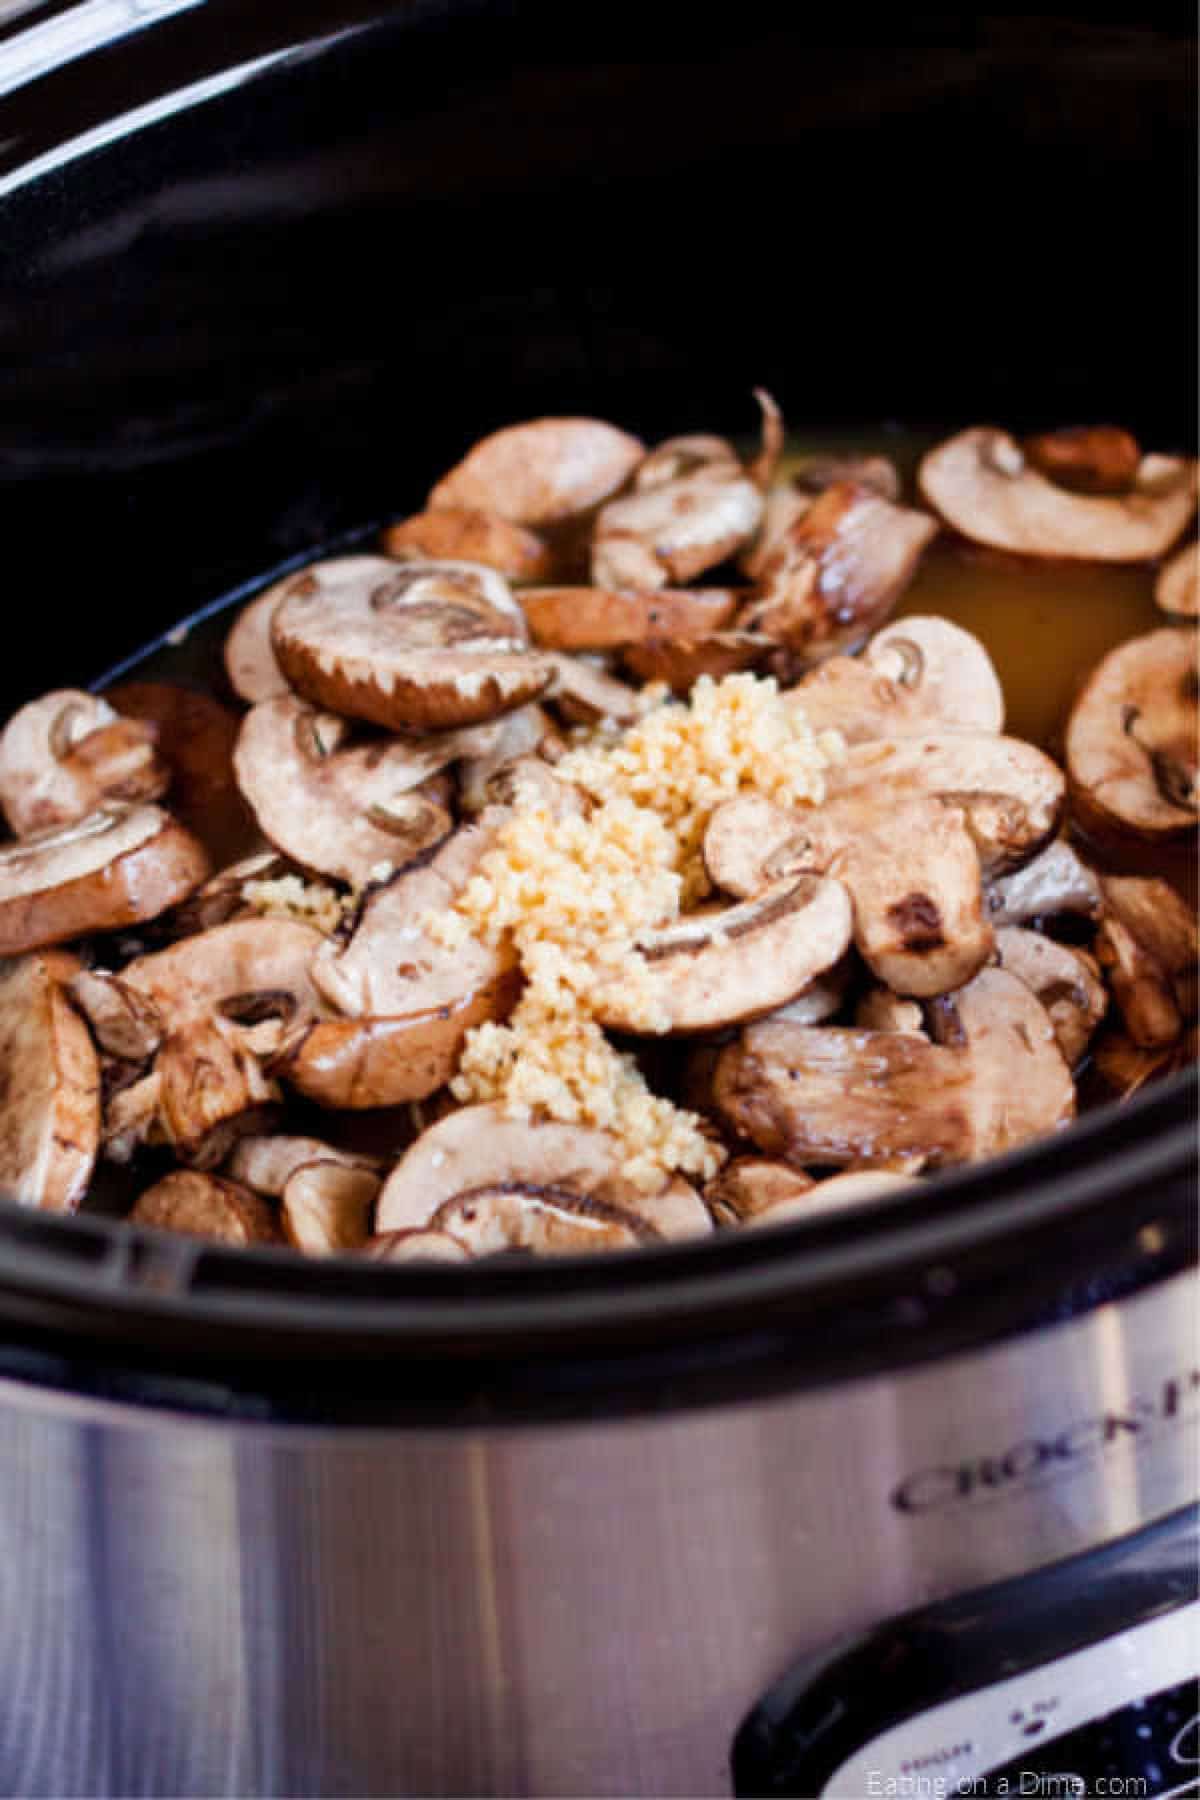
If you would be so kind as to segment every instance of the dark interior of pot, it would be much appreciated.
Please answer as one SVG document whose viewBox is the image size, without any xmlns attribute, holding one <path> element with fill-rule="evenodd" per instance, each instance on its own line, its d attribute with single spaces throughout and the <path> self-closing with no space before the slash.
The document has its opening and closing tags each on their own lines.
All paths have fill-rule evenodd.
<svg viewBox="0 0 1200 1800">
<path fill-rule="evenodd" d="M 1165 5 L 1099 24 L 1078 7 L 1058 16 L 909 14 L 882 45 L 752 0 L 729 13 L 669 5 L 437 4 L 246 7 L 208 0 L 87 52 L 63 50 L 63 8 L 40 8 L 2 36 L 5 431 L 0 453 L 0 509 L 15 614 L 29 621 L 3 675 L 5 711 L 46 687 L 90 682 L 184 617 L 261 576 L 418 507 L 433 475 L 493 426 L 542 413 L 598 413 L 650 438 L 684 428 L 748 430 L 751 386 L 767 383 L 799 429 L 992 421 L 1016 430 L 1111 417 L 1163 450 L 1188 448 L 1195 390 L 1194 119 L 1188 27 Z M 879 1224 L 868 1272 L 861 1220 L 814 1227 L 804 1242 L 810 1300 L 796 1310 L 797 1256 L 775 1245 L 709 1245 L 579 1270 L 331 1271 L 143 1241 L 105 1222 L 4 1219 L 10 1250 L 4 1309 L 27 1326 L 134 1332 L 191 1353 L 202 1315 L 266 1344 L 273 1324 L 369 1349 L 409 1331 L 427 1350 L 469 1357 L 503 1306 L 524 1347 L 619 1316 L 634 1338 L 715 1318 L 710 1279 L 727 1279 L 729 1316 L 814 1332 L 851 1290 L 863 1345 L 910 1318 L 932 1346 L 930 1294 L 915 1302 Z M 1013 1329 L 1012 1288 L 1030 1258 L 1011 1232 L 1016 1197 L 1046 1256 L 1021 1303 L 1045 1313 L 1189 1254 L 1184 1166 L 1194 1086 L 1186 1077 L 1051 1146 L 938 1185 L 906 1223 L 905 1271 L 974 1247 L 977 1274 Z M 1118 1232 L 1100 1221 L 1113 1174 L 1129 1205 Z M 1075 1220 L 1069 1280 L 1053 1208 Z M 1166 1196 L 1174 1209 L 1166 1237 L 1152 1237 Z M 951 1242 L 968 1199 L 972 1229 Z"/>
</svg>

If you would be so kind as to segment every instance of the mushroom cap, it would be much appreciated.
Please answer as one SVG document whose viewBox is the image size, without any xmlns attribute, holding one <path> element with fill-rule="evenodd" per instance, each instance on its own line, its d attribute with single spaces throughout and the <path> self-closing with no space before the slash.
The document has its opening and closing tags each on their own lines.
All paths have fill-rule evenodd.
<svg viewBox="0 0 1200 1800">
<path fill-rule="evenodd" d="M 326 940 L 314 928 L 292 921 L 258 917 L 232 921 L 133 960 L 123 969 L 120 980 L 150 1000 L 172 1030 L 216 1012 L 232 1020 L 268 1006 L 289 1019 L 326 1011 L 309 973 L 314 953 Z"/>
<path fill-rule="evenodd" d="M 243 721 L 234 759 L 238 782 L 265 836 L 302 866 L 362 886 L 382 863 L 398 868 L 450 833 L 452 822 L 445 802 L 449 795 L 436 778 L 464 747 L 458 732 L 423 741 L 392 739 L 342 748 L 345 724 L 290 695 L 254 705 Z"/>
<path fill-rule="evenodd" d="M 1106 912 L 1122 921 L 1172 982 L 1179 1005 L 1188 1016 L 1194 1016 L 1197 1003 L 1197 960 L 1200 955 L 1200 933 L 1195 912 L 1169 883 L 1157 878 L 1105 875 L 1100 880 Z"/>
<path fill-rule="evenodd" d="M 601 985 L 594 999 L 595 1016 L 603 1026 L 635 1032 L 648 1007 L 661 1022 L 660 1029 L 677 1032 L 704 1031 L 774 1011 L 807 988 L 814 979 L 839 961 L 850 942 L 852 919 L 850 900 L 840 882 L 806 874 L 786 877 L 740 904 L 686 917 L 640 940 L 637 988 L 632 994 L 622 977 Z"/>
<path fill-rule="evenodd" d="M 483 723 L 536 698 L 551 680 L 551 665 L 528 648 L 524 616 L 498 572 L 478 564 L 354 557 L 317 564 L 292 579 L 273 616 L 272 631 L 276 654 L 291 686 L 318 705 L 395 730 L 425 732 Z"/>
<path fill-rule="evenodd" d="M 922 495 L 953 528 L 972 540 L 1019 554 L 1124 562 L 1148 560 L 1162 555 L 1182 532 L 1195 509 L 1197 465 L 1193 459 L 1155 455 L 1143 456 L 1129 492 L 1101 497 L 1069 492 L 1032 467 L 1017 442 L 1008 433 L 987 426 L 965 430 L 929 452 L 921 462 L 918 479 Z"/>
<path fill-rule="evenodd" d="M 429 508 L 459 507 L 482 508 L 519 524 L 536 527 L 564 521 L 589 510 L 624 486 L 646 452 L 640 440 L 598 419 L 573 417 L 547 417 L 504 428 L 478 441 L 461 461 L 431 489 Z"/>
<path fill-rule="evenodd" d="M 1142 1048 L 1155 1049 L 1176 1041 L 1182 1033 L 1185 1018 L 1194 1017 L 1197 1009 L 1197 926 L 1193 912 L 1167 883 L 1155 879 L 1103 876 L 1105 914 L 1094 941 L 1095 954 L 1108 976 L 1113 996 L 1130 1038 Z"/>
<path fill-rule="evenodd" d="M 555 671 L 554 684 L 547 698 L 563 716 L 573 722 L 590 723 L 607 721 L 623 727 L 636 723 L 642 712 L 640 696 L 625 683 L 580 657 L 550 652 Z"/>
<path fill-rule="evenodd" d="M 210 864 L 201 845 L 165 812 L 151 804 L 132 805 L 112 803 L 73 825 L 0 847 L 0 955 L 8 955 L 154 919 L 191 893 L 208 876 Z"/>
<path fill-rule="evenodd" d="M 1095 667 L 1073 708 L 1066 730 L 1065 752 L 1073 799 L 1088 822 L 1107 829 L 1158 838 L 1194 831 L 1197 823 L 1197 735 L 1198 713 L 1197 640 L 1194 631 L 1169 626 L 1121 643 Z"/>
<path fill-rule="evenodd" d="M 1155 587 L 1155 599 L 1158 606 L 1167 613 L 1183 617 L 1195 618 L 1200 610 L 1200 542 L 1193 541 L 1177 552 L 1160 570 Z"/>
<path fill-rule="evenodd" d="M 721 629 L 730 623 L 740 599 L 735 588 L 689 589 L 607 589 L 599 587 L 552 586 L 528 588 L 519 596 L 532 637 L 539 647 L 570 652 L 603 652 L 654 639 L 691 638 Z"/>
<path fill-rule="evenodd" d="M 651 590 L 687 582 L 735 554 L 756 532 L 763 514 L 763 499 L 754 480 L 727 465 L 709 464 L 694 472 L 609 502 L 600 510 L 593 533 L 591 571 L 595 588 Z"/>
<path fill-rule="evenodd" d="M 382 1183 L 377 1173 L 339 1158 L 320 1158 L 298 1165 L 288 1177 L 281 1194 L 280 1221 L 287 1241 L 304 1254 L 319 1256 L 359 1250 L 367 1243 L 373 1210 Z"/>
<path fill-rule="evenodd" d="M 996 948 L 1000 966 L 1023 981 L 1042 1003 L 1050 1019 L 1061 1052 L 1072 1069 L 1080 1062 L 1094 1033 L 1107 1011 L 1108 995 L 1090 958 L 1037 932 L 1007 925 L 996 932 Z"/>
<path fill-rule="evenodd" d="M 1071 845 L 1064 839 L 1056 839 L 1022 867 L 989 882 L 986 892 L 987 911 L 995 925 L 1021 924 L 1029 920 L 1069 913 L 1094 919 L 1099 917 L 1103 904 L 1100 884 L 1094 872 L 1083 863 Z"/>
<path fill-rule="evenodd" d="M 400 559 L 411 557 L 429 560 L 463 561 L 492 567 L 510 581 L 534 582 L 552 580 L 556 559 L 550 547 L 533 532 L 483 508 L 445 507 L 426 511 L 388 526 L 381 535 L 380 546 L 385 554 Z"/>
<path fill-rule="evenodd" d="M 273 584 L 241 609 L 225 640 L 224 661 L 230 685 L 240 698 L 252 705 L 287 695 L 291 691 L 276 658 L 272 637 L 272 623 L 275 611 L 292 578 Z"/>
<path fill-rule="evenodd" d="M 232 759 L 240 722 L 238 715 L 207 692 L 169 682 L 129 680 L 107 690 L 107 698 L 127 719 L 144 721 L 155 729 L 157 752 L 171 772 L 170 809 L 182 825 L 196 837 L 219 867 L 261 848 L 250 812 L 235 782 Z"/>
<path fill-rule="evenodd" d="M 814 730 L 837 729 L 847 742 L 961 729 L 997 733 L 1003 729 L 1004 697 L 992 661 L 977 637 L 945 619 L 912 615 L 875 633 L 860 657 L 833 656 L 814 667 L 789 694 L 789 704 L 799 708 Z"/>
<path fill-rule="evenodd" d="M 174 1171 L 142 1193 L 128 1216 L 131 1223 L 216 1241 L 238 1247 L 278 1245 L 282 1240 L 274 1211 L 262 1198 L 236 1183 L 212 1174 L 189 1169 Z"/>
<path fill-rule="evenodd" d="M 14 713 L 0 735 L 0 807 L 17 837 L 74 824 L 107 801 L 154 800 L 167 789 L 171 773 L 155 752 L 153 729 L 134 719 L 122 719 L 105 700 L 81 690 L 63 689 L 39 697 Z"/>
<path fill-rule="evenodd" d="M 1128 491 L 1136 479 L 1142 456 L 1138 441 L 1124 429 L 1111 426 L 1078 426 L 1047 431 L 1027 438 L 1023 444 L 1024 453 L 1032 465 L 1060 485 L 1073 491 L 1092 494 L 1113 494 Z"/>
<path fill-rule="evenodd" d="M 933 1032 L 960 1046 L 970 1073 L 969 1099 L 971 1130 L 970 1156 L 974 1159 L 995 1155 L 1057 1130 L 1075 1116 L 1075 1086 L 1045 1007 L 1024 982 L 1005 968 L 987 967 L 955 994 L 941 997 L 930 1010 Z"/>
<path fill-rule="evenodd" d="M 685 697 L 701 676 L 706 675 L 717 681 L 730 674 L 754 668 L 763 662 L 773 649 L 772 641 L 762 634 L 743 630 L 728 630 L 672 640 L 663 638 L 626 646 L 621 656 L 625 666 L 641 683 L 663 682 L 676 694 Z"/>
<path fill-rule="evenodd" d="M 22 1205 L 52 1211 L 75 1211 L 87 1189 L 100 1141 L 100 1074 L 97 1056 L 84 1023 L 70 1006 L 47 958 L 36 954 L 0 962 L 0 1193 Z"/>
</svg>

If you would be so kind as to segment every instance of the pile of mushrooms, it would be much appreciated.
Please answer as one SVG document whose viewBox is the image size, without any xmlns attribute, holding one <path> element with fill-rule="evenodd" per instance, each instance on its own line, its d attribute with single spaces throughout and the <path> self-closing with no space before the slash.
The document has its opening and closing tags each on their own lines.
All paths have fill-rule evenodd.
<svg viewBox="0 0 1200 1800">
<path fill-rule="evenodd" d="M 747 459 L 723 437 L 694 433 L 653 445 L 591 418 L 543 419 L 493 432 L 434 486 L 424 511 L 388 526 L 376 552 L 318 561 L 268 588 L 241 611 L 224 646 L 229 686 L 247 710 L 233 725 L 211 697 L 149 683 L 108 698 L 62 689 L 21 707 L 0 735 L 0 807 L 13 835 L 0 851 L 0 1190 L 22 1204 L 67 1212 L 85 1202 L 98 1158 L 127 1170 L 135 1222 L 224 1242 L 418 1262 L 629 1247 L 869 1203 L 899 1204 L 921 1175 L 1002 1152 L 1067 1124 L 1084 1074 L 1118 1098 L 1195 1055 L 1197 928 L 1189 907 L 1164 879 L 1120 870 L 1122 855 L 1196 832 L 1197 546 L 1177 547 L 1196 510 L 1196 467 L 1105 427 L 1017 440 L 990 427 L 961 432 L 924 457 L 914 506 L 887 458 L 809 458 L 780 480 L 784 420 L 761 391 L 762 446 Z M 624 1178 L 622 1146 L 604 1131 L 455 1103 L 447 1089 L 471 1026 L 508 1016 L 522 989 L 514 954 L 473 940 L 451 951 L 427 927 L 460 893 L 530 783 L 552 810 L 586 811 L 586 799 L 554 772 L 573 726 L 634 721 L 645 680 L 685 695 L 700 674 L 771 673 L 813 726 L 845 740 L 822 805 L 785 809 L 747 789 L 712 812 L 702 847 L 713 898 L 639 945 L 657 1007 L 678 1047 L 655 1060 L 673 1097 L 701 1111 L 728 1158 L 703 1193 L 677 1175 L 648 1195 Z M 1064 763 L 1004 732 L 1004 695 L 986 650 L 969 632 L 938 616 L 887 621 L 932 539 L 946 529 L 1005 554 L 1155 563 L 1163 626 L 1105 655 L 1079 694 L 1063 734 Z M 600 1023 L 630 1033 L 627 997 L 615 989 L 600 1001 Z M 197 715 L 210 762 L 196 787 Z"/>
</svg>

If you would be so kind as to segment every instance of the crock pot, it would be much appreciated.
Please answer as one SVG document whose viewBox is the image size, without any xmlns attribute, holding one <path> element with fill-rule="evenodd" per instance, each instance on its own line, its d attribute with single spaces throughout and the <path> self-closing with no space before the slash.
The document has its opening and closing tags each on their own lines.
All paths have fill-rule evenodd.
<svg viewBox="0 0 1200 1800">
<path fill-rule="evenodd" d="M 1196 1488 L 1194 1077 L 1181 1075 L 1024 1152 L 929 1183 L 910 1203 L 657 1251 L 462 1270 L 308 1261 L 160 1238 L 92 1213 L 62 1220 L 0 1204 L 0 1787 L 19 1795 L 940 1793 L 1133 1706 L 1163 1770 L 1186 1768 Z M 1191 50 L 1170 8 L 1141 7 L 1126 20 L 913 14 L 882 45 L 751 2 L 715 17 L 672 4 L 234 4 L 229 0 L 84 0 L 10 7 L 0 41 L 4 406 L 0 507 L 11 593 L 5 703 L 122 665 L 179 621 L 418 502 L 434 472 L 494 424 L 543 412 L 601 412 L 638 431 L 745 428 L 749 385 L 766 381 L 808 425 L 1116 418 L 1165 446 L 1187 440 L 1195 382 Z"/>
</svg>

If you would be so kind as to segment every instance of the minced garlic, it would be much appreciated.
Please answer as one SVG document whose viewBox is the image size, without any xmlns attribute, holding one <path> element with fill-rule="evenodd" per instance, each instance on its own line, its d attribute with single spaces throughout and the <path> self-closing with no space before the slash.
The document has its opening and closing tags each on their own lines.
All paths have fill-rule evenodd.
<svg viewBox="0 0 1200 1800">
<path fill-rule="evenodd" d="M 591 798 L 590 813 L 556 817 L 537 804 L 520 809 L 502 830 L 450 911 L 425 921 L 430 933 L 451 946 L 474 934 L 491 944 L 511 941 L 528 985 L 507 1025 L 485 1024 L 470 1032 L 451 1091 L 462 1101 L 499 1101 L 514 1116 L 538 1115 L 612 1131 L 627 1147 L 626 1178 L 649 1190 L 674 1169 L 707 1179 L 724 1158 L 696 1115 L 652 1094 L 632 1057 L 616 1052 L 593 1017 L 596 997 L 616 980 L 640 1032 L 663 1032 L 670 1022 L 658 1014 L 636 944 L 645 933 L 668 923 L 708 891 L 699 848 L 712 809 L 744 788 L 756 788 L 780 804 L 818 803 L 824 798 L 824 770 L 841 745 L 835 734 L 814 735 L 799 708 L 780 699 L 775 681 L 742 674 L 717 682 L 701 677 L 686 705 L 659 705 L 621 735 L 592 731 L 556 765 L 556 773 Z"/>
<path fill-rule="evenodd" d="M 338 893 L 333 887 L 323 883 L 305 881 L 294 873 L 270 879 L 245 881 L 241 891 L 243 900 L 255 912 L 265 917 L 283 919 L 308 925 L 328 935 L 337 930 L 352 907 L 352 897 Z"/>
</svg>

